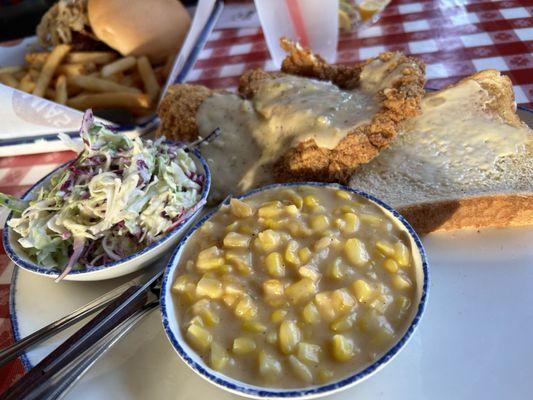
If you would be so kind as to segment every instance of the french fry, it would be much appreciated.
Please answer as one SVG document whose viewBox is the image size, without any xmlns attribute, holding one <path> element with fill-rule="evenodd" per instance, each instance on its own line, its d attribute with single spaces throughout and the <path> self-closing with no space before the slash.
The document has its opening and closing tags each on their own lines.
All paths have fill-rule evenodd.
<svg viewBox="0 0 533 400">
<path fill-rule="evenodd" d="M 24 57 L 26 62 L 32 66 L 33 67 L 37 68 L 41 68 L 44 64 L 50 53 L 51 52 L 32 52 L 30 53 L 26 53 Z"/>
<path fill-rule="evenodd" d="M 66 103 L 68 97 L 67 92 L 67 80 L 65 75 L 61 75 L 57 78 L 55 88 L 55 100 L 57 103 L 64 104 Z"/>
<path fill-rule="evenodd" d="M 15 79 L 13 75 L 9 73 L 2 73 L 4 74 L 0 74 L 0 83 L 14 88 L 18 88 L 19 84 L 19 82 Z"/>
<path fill-rule="evenodd" d="M 36 85 L 32 93 L 37 96 L 43 97 L 48 86 L 53 76 L 56 69 L 61 62 L 65 57 L 70 50 L 71 46 L 62 44 L 55 47 L 46 60 L 45 64 L 44 64 L 39 77 L 36 82 Z"/>
<path fill-rule="evenodd" d="M 120 72 L 130 69 L 136 65 L 136 61 L 135 57 L 130 56 L 123 58 L 106 65 L 101 69 L 101 76 L 106 77 L 114 74 Z"/>
<path fill-rule="evenodd" d="M 68 75 L 66 76 L 75 75 L 79 75 L 84 74 L 88 72 L 87 69 L 86 65 L 79 63 L 75 63 L 77 64 L 65 64 L 59 65 L 56 71 L 56 75 Z"/>
<path fill-rule="evenodd" d="M 22 70 L 13 73 L 13 75 L 16 79 L 20 81 L 27 73 L 27 70 L 25 69 L 20 69 Z"/>
<path fill-rule="evenodd" d="M 68 99 L 66 103 L 69 106 L 80 110 L 84 110 L 90 108 L 96 109 L 107 108 L 149 108 L 149 98 L 144 94 L 139 94 L 128 92 L 115 92 L 113 93 L 105 93 L 81 95 Z"/>
<path fill-rule="evenodd" d="M 69 84 L 73 84 L 81 88 L 94 92 L 121 92 L 142 93 L 139 89 L 132 87 L 122 85 L 112 81 L 95 77 L 80 75 L 72 75 L 67 78 Z"/>
<path fill-rule="evenodd" d="M 51 100 L 55 99 L 56 94 L 54 89 L 50 87 L 48 87 L 45 91 L 44 97 Z"/>
<path fill-rule="evenodd" d="M 31 69 L 30 68 L 29 73 L 33 81 L 36 81 L 39 77 L 40 73 L 39 70 L 35 69 Z"/>
<path fill-rule="evenodd" d="M 73 52 L 68 55 L 66 59 L 67 63 L 80 63 L 84 64 L 88 63 L 101 64 L 107 64 L 113 61 L 116 57 L 115 53 L 109 52 Z"/>
<path fill-rule="evenodd" d="M 35 83 L 32 78 L 30 72 L 27 72 L 25 76 L 20 80 L 19 86 L 19 90 L 29 93 L 31 93 L 35 87 Z"/>
<path fill-rule="evenodd" d="M 147 57 L 144 56 L 137 59 L 137 67 L 138 71 L 143 83 L 145 90 L 149 97 L 152 103 L 157 97 L 160 91 L 160 87 L 154 72 L 150 63 Z"/>
<path fill-rule="evenodd" d="M 23 70 L 23 66 L 18 66 L 14 65 L 16 66 L 8 66 L 0 67 L 0 75 L 3 74 L 14 74 Z"/>
</svg>

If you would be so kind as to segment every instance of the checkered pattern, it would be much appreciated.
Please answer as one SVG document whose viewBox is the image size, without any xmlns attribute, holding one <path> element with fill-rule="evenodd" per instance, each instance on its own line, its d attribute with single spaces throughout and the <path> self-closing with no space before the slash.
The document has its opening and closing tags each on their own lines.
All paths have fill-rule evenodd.
<svg viewBox="0 0 533 400">
<path fill-rule="evenodd" d="M 465 76 L 486 68 L 497 68 L 513 80 L 517 103 L 533 109 L 533 3 L 529 0 L 490 1 L 486 0 L 394 0 L 386 9 L 378 23 L 361 31 L 340 37 L 338 59 L 339 63 L 350 63 L 359 61 L 387 50 L 397 50 L 416 55 L 426 63 L 427 87 L 441 88 Z M 189 77 L 190 81 L 216 88 L 236 88 L 241 72 L 251 68 L 273 69 L 260 28 L 214 30 Z M 58 165 L 73 157 L 71 152 L 59 152 L 50 154 L 0 158 L 0 191 L 18 195 Z M 9 322 L 8 296 L 10 279 L 13 267 L 0 244 L 0 348 L 12 342 L 12 337 Z M 0 370 L 0 393 L 24 372 L 18 360 Z M 0 213 L 0 224 L 3 219 Z"/>
<path fill-rule="evenodd" d="M 378 23 L 359 32 L 339 37 L 338 63 L 351 63 L 360 61 L 384 51 L 397 50 L 420 57 L 426 64 L 427 87 L 439 89 L 479 70 L 489 68 L 498 69 L 510 77 L 514 84 L 517 104 L 533 108 L 533 3 L 529 0 L 488 1 L 484 0 L 447 0 L 437 1 L 394 0 L 385 10 Z M 241 73 L 251 68 L 274 69 L 260 28 L 218 30 L 213 33 L 188 79 L 193 82 L 216 88 L 236 88 Z"/>
</svg>

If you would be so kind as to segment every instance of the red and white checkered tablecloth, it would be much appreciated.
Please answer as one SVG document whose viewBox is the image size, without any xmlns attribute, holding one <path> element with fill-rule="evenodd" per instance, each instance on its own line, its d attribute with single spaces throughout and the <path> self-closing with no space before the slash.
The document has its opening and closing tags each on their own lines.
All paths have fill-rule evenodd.
<svg viewBox="0 0 533 400">
<path fill-rule="evenodd" d="M 339 44 L 338 61 L 343 64 L 362 60 L 387 50 L 396 50 L 416 55 L 426 63 L 427 87 L 440 88 L 481 69 L 494 68 L 501 70 L 513 80 L 517 104 L 533 108 L 533 0 L 507 0 L 501 1 L 479 0 L 393 0 L 384 12 L 378 23 L 357 33 L 341 36 Z M 237 84 L 239 75 L 247 69 L 259 67 L 273 69 L 260 28 L 244 28 L 240 29 L 215 29 L 208 41 L 189 77 L 190 81 L 216 88 L 234 88 Z M 32 184 L 60 164 L 74 156 L 69 152 L 54 153 L 25 156 L 0 158 L 0 191 L 11 194 L 20 194 Z M 0 244 L 0 347 L 6 346 L 13 341 L 9 319 L 9 287 L 13 265 L 8 259 Z M 0 393 L 23 374 L 21 362 L 16 361 L 0 369 Z"/>
</svg>

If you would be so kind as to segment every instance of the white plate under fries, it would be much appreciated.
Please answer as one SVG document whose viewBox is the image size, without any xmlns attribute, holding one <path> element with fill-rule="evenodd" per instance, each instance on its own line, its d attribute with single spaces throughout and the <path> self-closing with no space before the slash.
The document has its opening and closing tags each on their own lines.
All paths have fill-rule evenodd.
<svg viewBox="0 0 533 400">
<path fill-rule="evenodd" d="M 342 399 L 375 400 L 528 399 L 533 391 L 533 347 L 531 343 L 533 330 L 533 227 L 524 227 L 427 235 L 423 240 L 431 266 L 430 297 L 420 326 L 402 352 L 382 371 L 356 386 L 329 398 Z M 65 398 L 78 400 L 93 399 L 228 399 L 236 397 L 204 381 L 178 359 L 164 334 L 158 309 L 156 310 L 97 362 Z M 11 315 L 17 339 L 23 337 L 119 284 L 119 280 L 99 282 L 62 282 L 58 284 L 22 270 L 17 270 L 14 275 L 11 302 Z M 33 366 L 65 338 L 66 334 L 24 355 L 23 360 L 26 368 Z M 520 111 L 521 117 L 533 125 L 533 113 Z"/>
</svg>

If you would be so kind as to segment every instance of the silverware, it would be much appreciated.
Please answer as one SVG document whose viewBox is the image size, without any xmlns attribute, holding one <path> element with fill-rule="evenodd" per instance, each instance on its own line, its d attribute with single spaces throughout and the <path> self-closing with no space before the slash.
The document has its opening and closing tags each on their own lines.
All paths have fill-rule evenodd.
<svg viewBox="0 0 533 400">
<path fill-rule="evenodd" d="M 69 327 L 79 321 L 100 310 L 118 297 L 131 286 L 142 284 L 146 280 L 146 276 L 139 276 L 110 291 L 81 307 L 69 314 L 53 322 L 22 339 L 10 346 L 0 350 L 0 367 L 10 361 L 18 357 L 21 353 L 35 345 Z"/>
<path fill-rule="evenodd" d="M 160 270 L 141 285 L 130 286 L 116 298 L 112 300 L 92 319 L 47 356 L 38 364 L 0 396 L 0 400 L 8 400 L 26 398 L 41 398 L 42 393 L 48 386 L 51 379 L 61 373 L 80 357 L 113 331 L 117 330 L 117 326 L 126 322 L 144 308 L 150 297 L 155 298 L 157 302 L 159 297 L 155 286 L 162 275 L 164 270 Z M 63 381 L 59 380 L 59 385 Z"/>
</svg>

